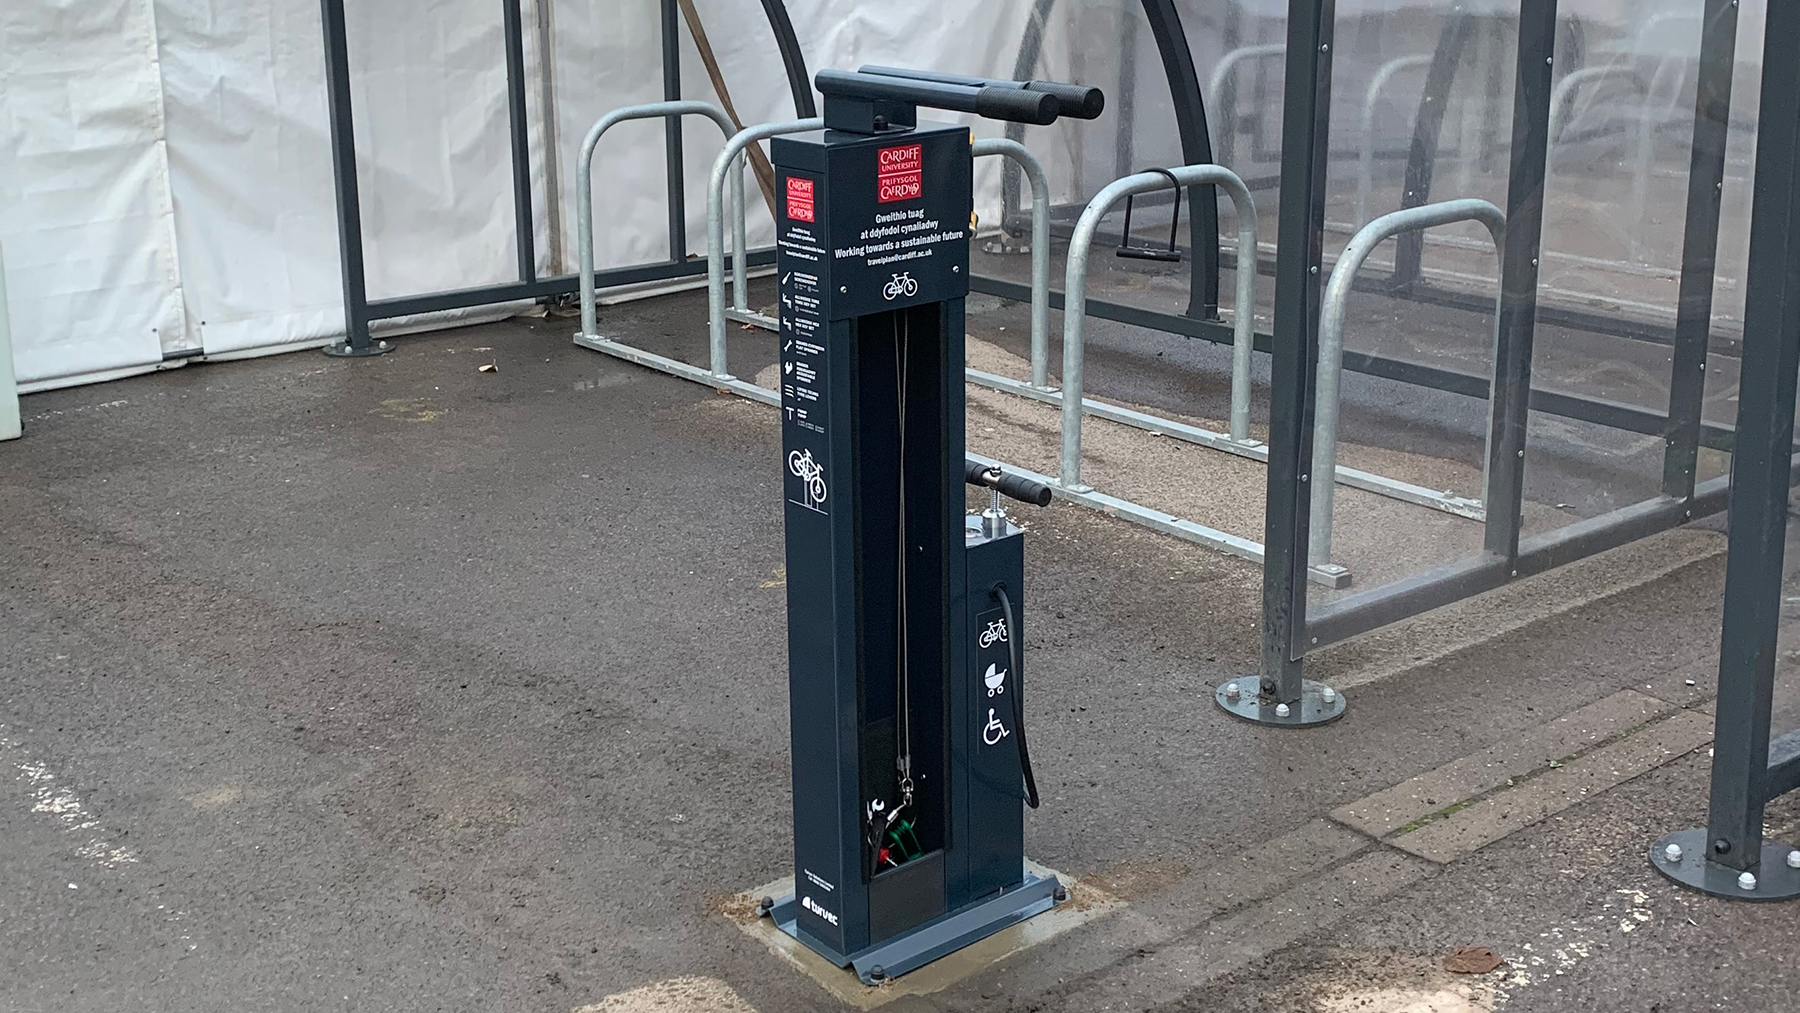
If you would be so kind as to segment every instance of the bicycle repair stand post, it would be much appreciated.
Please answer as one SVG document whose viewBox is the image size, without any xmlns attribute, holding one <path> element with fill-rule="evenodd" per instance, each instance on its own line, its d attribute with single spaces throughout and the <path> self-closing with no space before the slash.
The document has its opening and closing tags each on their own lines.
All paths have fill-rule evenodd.
<svg viewBox="0 0 1800 1013">
<path fill-rule="evenodd" d="M 988 81 L 867 68 L 860 73 L 821 72 L 825 130 L 773 138 L 772 153 L 779 179 L 778 256 L 796 893 L 763 908 L 783 930 L 869 984 L 879 984 L 1066 900 L 1062 884 L 1024 869 L 1022 801 L 1035 805 L 1020 702 L 1023 537 L 998 508 L 998 492 L 1046 505 L 1048 487 L 965 464 L 964 315 L 973 214 L 971 134 L 967 127 L 917 122 L 917 105 L 1040 124 L 1068 115 L 1099 115 L 1099 93 L 1070 85 Z M 985 515 L 965 518 L 966 482 L 994 488 L 995 504 Z"/>
</svg>

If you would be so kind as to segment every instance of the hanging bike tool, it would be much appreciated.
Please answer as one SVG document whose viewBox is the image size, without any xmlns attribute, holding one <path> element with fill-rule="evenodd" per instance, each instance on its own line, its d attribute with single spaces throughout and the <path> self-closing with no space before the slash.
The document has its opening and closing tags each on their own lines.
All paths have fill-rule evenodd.
<svg viewBox="0 0 1800 1013">
<path fill-rule="evenodd" d="M 918 122 L 919 105 L 1045 125 L 1064 115 L 1098 117 L 1104 101 L 1098 91 L 1071 85 L 951 77 L 867 67 L 858 73 L 821 72 L 825 130 L 773 139 L 780 205 L 778 223 L 783 451 L 786 522 L 796 893 L 768 910 L 784 930 L 870 984 L 891 978 L 1049 908 L 1067 896 L 1057 880 L 1025 871 L 1022 806 L 1035 804 L 1021 697 L 1023 537 L 998 505 L 1000 495 L 1046 505 L 1050 488 L 965 461 L 964 318 L 973 212 L 971 135 L 967 127 Z M 988 510 L 965 519 L 966 483 L 992 490 Z"/>
</svg>

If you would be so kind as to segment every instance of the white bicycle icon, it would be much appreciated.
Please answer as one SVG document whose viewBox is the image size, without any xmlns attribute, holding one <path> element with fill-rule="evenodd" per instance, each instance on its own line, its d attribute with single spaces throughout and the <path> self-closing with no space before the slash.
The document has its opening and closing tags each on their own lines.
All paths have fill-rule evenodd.
<svg viewBox="0 0 1800 1013">
<path fill-rule="evenodd" d="M 790 452 L 788 466 L 791 473 L 803 481 L 809 506 L 816 506 L 826 500 L 828 492 L 824 477 L 824 468 L 814 460 L 810 450 Z"/>
<path fill-rule="evenodd" d="M 907 272 L 893 274 L 891 281 L 884 286 L 883 295 L 886 300 L 893 301 L 903 296 L 909 298 L 917 295 L 919 291 L 919 283 Z"/>
<path fill-rule="evenodd" d="M 1008 642 L 1008 635 L 1004 619 L 996 619 L 988 624 L 987 629 L 979 636 L 980 647 L 987 648 L 996 643 Z"/>
</svg>

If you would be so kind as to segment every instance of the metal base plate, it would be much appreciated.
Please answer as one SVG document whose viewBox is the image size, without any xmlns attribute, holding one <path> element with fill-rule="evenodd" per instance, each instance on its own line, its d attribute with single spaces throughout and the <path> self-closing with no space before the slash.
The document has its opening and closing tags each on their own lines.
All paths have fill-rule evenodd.
<svg viewBox="0 0 1800 1013">
<path fill-rule="evenodd" d="M 1347 706 L 1344 695 L 1318 682 L 1303 679 L 1301 697 L 1298 706 L 1289 706 L 1290 713 L 1285 716 L 1278 715 L 1279 700 L 1259 695 L 1260 679 L 1251 676 L 1221 685 L 1215 692 L 1215 701 L 1227 714 L 1252 723 L 1276 727 L 1294 728 L 1324 725 L 1344 716 Z M 1231 689 L 1235 686 L 1238 692 L 1234 699 Z M 1329 690 L 1331 699 L 1325 698 Z"/>
<path fill-rule="evenodd" d="M 797 939 L 839 966 L 852 966 L 862 983 L 874 987 L 1056 906 L 1061 885 L 1055 876 L 1027 875 L 1021 885 L 920 926 L 855 954 L 841 954 L 796 929 L 797 902 L 792 894 L 777 900 L 770 914 L 780 930 Z"/>
<path fill-rule="evenodd" d="M 323 351 L 327 356 L 344 358 L 371 357 L 385 354 L 393 350 L 392 344 L 384 339 L 359 348 L 353 346 L 344 341 L 323 347 Z"/>
<path fill-rule="evenodd" d="M 1739 884 L 1740 870 L 1709 862 L 1709 832 L 1702 828 L 1672 833 L 1658 840 L 1651 846 L 1649 856 L 1652 866 L 1665 877 L 1684 887 L 1722 898 L 1755 902 L 1772 902 L 1800 898 L 1800 870 L 1788 866 L 1788 856 L 1796 850 L 1793 845 L 1764 840 L 1760 867 L 1755 872 L 1757 882 L 1754 889 L 1746 890 Z M 1666 857 L 1669 845 L 1677 845 L 1683 853 L 1678 861 L 1672 862 Z"/>
</svg>

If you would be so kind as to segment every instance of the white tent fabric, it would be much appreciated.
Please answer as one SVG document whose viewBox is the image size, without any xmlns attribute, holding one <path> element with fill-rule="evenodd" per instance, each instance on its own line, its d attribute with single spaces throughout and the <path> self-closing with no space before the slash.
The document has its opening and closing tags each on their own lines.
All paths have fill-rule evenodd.
<svg viewBox="0 0 1800 1013">
<path fill-rule="evenodd" d="M 240 355 L 321 344 L 342 333 L 342 299 L 328 137 L 319 0 L 10 0 L 0 6 L 0 240 L 7 252 L 18 379 L 31 390 L 159 368 L 171 357 Z M 351 0 L 347 5 L 370 297 L 378 298 L 511 280 L 516 270 L 500 0 L 441 0 L 428 4 Z M 535 82 L 541 65 L 531 28 L 543 3 L 555 21 L 556 130 L 550 131 L 531 88 L 539 270 L 574 263 L 574 164 L 582 136 L 596 119 L 618 105 L 661 99 L 660 0 L 526 0 L 527 75 Z M 1009 77 L 1033 0 L 894 2 L 788 0 L 810 68 L 878 62 Z M 667 255 L 662 125 L 652 122 L 622 125 L 602 148 L 596 167 L 599 263 L 616 267 Z M 792 117 L 792 99 L 760 2 L 697 0 L 741 117 L 748 123 Z M 1116 55 L 1102 51 L 1117 18 L 1137 15 L 1137 0 L 1068 0 L 1047 30 L 1039 76 L 1117 81 Z M 1027 134 L 1066 201 L 1111 172 L 1116 139 L 1106 124 L 1075 124 Z M 687 123 L 686 201 L 690 250 L 701 252 L 705 180 L 721 141 L 712 123 Z M 1179 156 L 1165 103 L 1146 100 L 1138 109 L 1141 164 Z M 997 213 L 1000 165 L 991 158 L 977 169 L 978 211 L 988 221 Z M 705 70 L 684 30 L 684 95 L 713 98 Z M 1433 7 L 1427 0 L 1344 0 L 1339 19 L 1413 6 Z M 1746 4 L 1741 52 L 1752 61 L 1760 49 L 1761 1 Z M 1159 66 L 1140 38 L 1141 95 L 1155 96 Z M 767 243 L 773 228 L 759 198 L 751 196 L 752 242 Z M 1218 58 L 1216 40 L 1189 25 L 1202 73 Z M 1569 0 L 1616 18 L 1624 0 Z M 554 158 L 561 199 L 545 201 L 545 167 Z M 553 214 L 563 226 L 561 257 L 546 248 Z M 1277 18 L 1286 0 L 1258 0 Z M 977 134 L 998 135 L 999 124 L 977 123 Z"/>
<path fill-rule="evenodd" d="M 22 384 L 40 378 L 145 367 L 161 361 L 165 348 L 181 348 L 185 329 L 170 191 L 155 33 L 150 7 L 142 0 L 72 0 L 55 3 L 0 3 L 0 239 L 5 249 L 16 372 Z"/>
<path fill-rule="evenodd" d="M 19 381 L 31 390 L 159 368 L 166 355 L 228 355 L 320 344 L 342 333 L 342 309 L 318 0 L 84 0 L 19 0 L 0 9 L 0 226 L 13 292 Z M 369 292 L 372 298 L 508 281 L 516 272 L 500 5 L 494 0 L 443 0 L 429 5 L 352 2 L 347 4 Z M 587 126 L 614 106 L 662 98 L 657 0 L 560 0 L 555 3 L 561 208 L 538 207 L 539 268 L 551 267 L 545 243 L 551 213 L 564 216 L 564 264 L 573 263 L 573 164 Z M 999 0 L 956 14 L 847 0 L 797 0 L 789 5 L 811 62 L 843 65 L 866 59 L 1002 71 L 1011 53 L 987 52 L 990 39 L 1015 39 L 1030 0 Z M 603 150 L 596 175 L 603 221 L 597 245 L 601 266 L 635 263 L 667 255 L 660 123 L 621 126 Z M 792 116 L 791 99 L 760 4 L 699 0 L 741 116 L 751 122 Z M 701 248 L 706 174 L 721 141 L 710 123 L 688 124 L 687 203 L 691 246 Z M 711 99 L 712 91 L 690 40 L 682 65 L 685 95 Z M 534 191 L 542 196 L 545 131 L 533 88 Z M 752 207 L 757 237 L 773 233 L 765 211 Z M 527 71 L 535 79 L 539 60 L 527 28 Z"/>
</svg>

